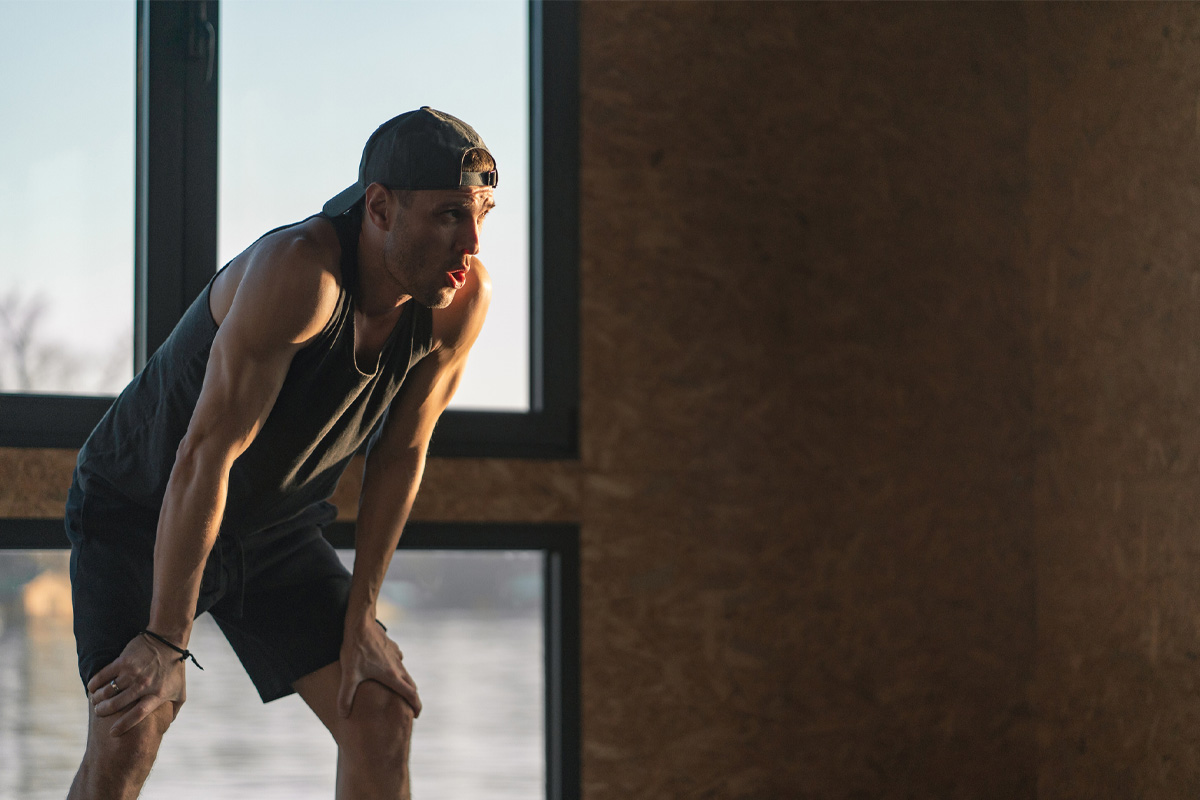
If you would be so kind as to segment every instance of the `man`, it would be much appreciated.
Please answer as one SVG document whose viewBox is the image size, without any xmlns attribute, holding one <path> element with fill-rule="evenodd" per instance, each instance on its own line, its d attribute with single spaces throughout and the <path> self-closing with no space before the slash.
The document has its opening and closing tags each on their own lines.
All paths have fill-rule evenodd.
<svg viewBox="0 0 1200 800">
<path fill-rule="evenodd" d="M 407 755 L 411 725 L 421 706 L 415 685 L 374 614 L 380 587 L 418 488 L 433 426 L 453 395 L 487 311 L 491 286 L 478 254 L 481 222 L 494 204 L 495 162 L 477 133 L 462 121 L 427 107 L 395 117 L 378 128 L 364 147 L 357 182 L 328 202 L 320 215 L 264 235 L 217 274 L 143 370 L 122 393 L 81 451 L 67 507 L 79 669 L 90 699 L 88 746 L 69 798 L 136 798 L 154 760 L 162 737 L 185 701 L 185 670 L 193 619 L 208 610 L 222 628 L 265 702 L 297 691 L 338 742 L 338 798 L 408 797 Z M 365 441 L 368 451 L 357 519 L 355 563 L 350 576 L 320 533 L 337 511 L 326 502 L 347 463 Z"/>
</svg>

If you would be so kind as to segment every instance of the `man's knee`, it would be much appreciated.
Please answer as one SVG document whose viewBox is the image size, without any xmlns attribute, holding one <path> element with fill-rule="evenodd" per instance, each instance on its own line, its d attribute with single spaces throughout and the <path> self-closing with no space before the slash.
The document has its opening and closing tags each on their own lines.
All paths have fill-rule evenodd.
<svg viewBox="0 0 1200 800">
<path fill-rule="evenodd" d="M 374 681 L 367 681 L 359 686 L 355 697 L 351 714 L 344 729 L 339 745 L 350 756 L 383 761 L 401 766 L 406 763 L 414 716 L 411 706 L 395 692 Z"/>
<path fill-rule="evenodd" d="M 110 777 L 127 777 L 136 781 L 145 779 L 157 755 L 162 738 L 175 716 L 175 711 L 171 703 L 167 703 L 157 709 L 135 727 L 119 736 L 112 735 L 111 728 L 121 716 L 120 712 L 103 718 L 91 713 L 89 735 L 84 760 L 85 771 Z"/>
</svg>

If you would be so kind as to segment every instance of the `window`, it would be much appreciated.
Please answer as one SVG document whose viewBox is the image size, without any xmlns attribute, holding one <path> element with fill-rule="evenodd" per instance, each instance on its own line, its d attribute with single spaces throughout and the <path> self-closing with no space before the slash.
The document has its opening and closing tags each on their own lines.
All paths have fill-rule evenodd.
<svg viewBox="0 0 1200 800">
<path fill-rule="evenodd" d="M 0 385 L 0 447 L 79 447 L 111 402 L 112 394 L 164 339 L 189 303 L 207 283 L 220 259 L 218 237 L 241 237 L 233 220 L 243 214 L 218 192 L 221 170 L 246 172 L 254 154 L 238 156 L 222 137 L 255 130 L 252 103 L 219 93 L 225 69 L 236 82 L 237 35 L 268 36 L 283 28 L 300 3 L 269 5 L 279 17 L 268 28 L 250 21 L 257 5 L 197 0 L 169 3 L 140 0 L 90 0 L 76 4 L 1 4 L 0 19 L 22 33 L 0 57 L 21 80 L 0 91 L 0 111 L 7 121 L 28 114 L 54 117 L 60 89 L 27 90 L 41 58 L 71 64 L 70 82 L 87 86 L 83 99 L 62 101 L 91 135 L 85 169 L 74 154 L 37 173 L 33 139 L 55 147 L 54 136 L 0 125 L 0 293 L 45 268 L 17 263 L 23 242 L 52 212 L 19 217 L 17 211 L 36 200 L 29 187 L 63 186 L 67 200 L 54 198 L 61 223 L 38 239 L 47 247 L 60 247 L 81 233 L 85 214 L 110 213 L 127 249 L 104 245 L 104 262 L 124 269 L 101 283 L 130 288 L 120 309 L 113 303 L 111 328 L 132 344 L 103 381 L 93 367 L 110 362 L 86 349 L 102 344 L 100 336 L 81 337 L 71 369 L 58 370 L 77 383 Z M 446 413 L 438 427 L 432 450 L 434 456 L 575 457 L 577 447 L 578 367 L 577 217 L 578 209 L 577 9 L 574 3 L 533 1 L 522 12 L 527 19 L 528 285 L 523 290 L 528 323 L 526 365 L 508 368 L 526 387 L 497 402 L 470 401 Z M 525 552 L 541 564 L 545 797 L 554 799 L 579 795 L 578 640 L 578 530 L 564 526 L 409 525 L 401 549 Z M 31 638 L 14 625 L 14 593 L 4 593 L 11 566 L 36 550 L 35 565 L 62 559 L 61 521 L 2 519 L 0 531 L 0 681 L 6 681 L 5 662 L 45 644 L 55 662 L 69 665 L 69 682 L 77 693 L 73 654 L 61 654 L 62 640 Z M 77 762 L 78 752 L 57 734 L 31 731 L 27 719 L 15 721 L 17 737 L 0 733 L 0 795 L 8 796 L 12 767 L 37 749 L 58 762 Z M 339 167 L 335 183 L 312 188 L 321 201 L 351 182 L 367 129 L 349 131 L 348 172 Z M 502 148 L 512 147 L 463 109 L 501 159 L 501 190 L 508 192 L 520 172 Z M 21 298 L 68 296 L 71 279 L 53 275 L 42 290 L 22 283 Z M 79 320 L 107 303 L 94 285 L 81 278 L 78 287 L 86 303 L 68 314 Z M 109 132 L 93 117 L 77 113 L 96 102 L 115 108 L 126 121 Z M 49 691 L 66 715 L 83 696 Z M 341 548 L 353 545 L 348 530 L 335 528 L 329 535 Z M 303 205 L 269 214 L 301 216 L 316 210 L 306 199 Z M 86 256 L 60 253 L 55 260 L 77 266 Z M 38 670 L 33 681 L 59 681 L 53 670 Z M 19 707 L 0 703 L 0 724 Z M 416 3 L 395 3 L 392 7 L 416 13 Z M 230 61 L 225 60 L 223 33 L 229 34 Z M 477 350 L 471 370 L 483 379 Z M 262 219 L 266 227 L 294 220 Z M 491 30 L 476 37 L 487 48 Z M 99 190 L 80 185 L 86 179 L 104 187 Z M 515 214 L 520 204 L 501 196 Z M 219 129 L 220 108 L 230 125 Z"/>
<path fill-rule="evenodd" d="M 218 264 L 224 264 L 265 231 L 308 216 L 355 179 L 363 143 L 378 124 L 404 110 L 429 105 L 460 117 L 477 128 L 498 160 L 501 177 L 496 207 L 485 224 L 481 256 L 493 277 L 494 295 L 486 324 L 451 407 L 524 412 L 529 411 L 529 13 L 525 0 L 488 0 L 481 2 L 396 3 L 392 0 L 254 0 L 222 4 L 219 90 Z M 472 50 L 463 43 L 486 32 L 486 45 Z"/>
<path fill-rule="evenodd" d="M 134 4 L 103 0 L 72 3 L 5 3 L 0 6 L 0 25 L 12 34 L 0 52 L 0 73 L 10 78 L 0 83 L 0 109 L 5 121 L 0 127 L 0 392 L 79 394 L 114 394 L 132 377 L 134 137 Z"/>
<path fill-rule="evenodd" d="M 561 619 L 577 614 L 578 574 L 577 533 L 559 526 L 413 526 L 396 555 L 381 595 L 380 616 L 402 648 L 426 705 L 414 736 L 411 763 L 414 794 L 424 798 L 490 797 L 505 800 L 579 796 L 576 789 L 564 793 L 562 751 L 575 752 L 578 743 L 562 735 L 578 717 L 577 697 L 560 689 L 577 681 L 577 642 L 569 641 Z M 198 619 L 189 647 L 201 655 L 205 671 L 189 673 L 189 699 L 179 723 L 167 736 L 143 796 L 150 800 L 197 793 L 299 800 L 332 797 L 336 751 L 326 731 L 296 695 L 263 706 L 215 623 L 206 615 Z M 75 665 L 66 550 L 8 549 L 1 547 L 0 688 L 11 701 L 0 705 L 0 796 L 22 800 L 64 796 L 85 746 L 87 710 Z M 352 539 L 350 527 L 334 527 L 329 536 L 337 545 Z M 566 765 L 577 776 L 577 759 Z"/>
<path fill-rule="evenodd" d="M 399 105 L 426 102 L 419 91 L 405 90 L 386 111 L 364 110 L 362 120 L 331 133 L 318 124 L 311 135 L 346 161 L 321 172 L 295 205 L 271 210 L 254 201 L 255 189 L 236 194 L 264 215 L 240 226 L 247 209 L 237 206 L 232 182 L 266 166 L 263 151 L 252 148 L 270 101 L 255 102 L 255 92 L 275 97 L 282 89 L 263 82 L 265 70 L 247 67 L 255 43 L 276 37 L 294 46 L 279 52 L 302 63 L 322 63 L 323 53 L 332 53 L 327 72 L 337 72 L 343 57 L 313 38 L 329 29 L 317 4 L 197 1 L 159 4 L 143 0 L 137 4 L 137 84 L 135 124 L 133 345 L 135 368 L 166 336 L 189 302 L 205 286 L 219 260 L 270 225 L 283 224 L 317 209 L 310 197 L 327 198 L 352 180 L 365 134 Z M 507 308 L 497 303 L 470 366 L 471 382 L 437 428 L 432 453 L 445 456 L 574 457 L 577 450 L 578 369 L 577 220 L 577 10 L 573 3 L 533 3 L 520 9 L 527 27 L 518 27 L 514 5 L 487 3 L 449 7 L 488 19 L 478 36 L 485 50 L 502 30 L 528 31 L 512 52 L 528 52 L 527 90 L 517 88 L 509 68 L 488 76 L 522 96 L 501 103 L 496 87 L 478 93 L 479 110 L 462 109 L 501 157 L 500 230 L 507 212 L 514 231 L 525 214 L 530 232 L 524 248 L 514 243 L 510 252 L 527 252 L 528 270 L 489 257 L 494 273 L 510 275 L 513 285 L 498 285 L 498 295 L 516 300 Z M 89 396 L 41 395 L 0 392 L 0 446 L 78 447 L 112 400 L 92 383 L 79 389 Z M 410 26 L 432 12 L 423 3 L 389 3 L 384 6 Z M 506 109 L 528 105 L 527 125 L 519 131 L 487 103 Z M 115 195 L 109 204 L 128 232 L 129 208 Z M 287 195 L 293 192 L 277 171 L 261 181 Z M 308 138 L 293 122 L 285 139 L 303 144 Z M 368 3 L 339 3 L 338 14 L 356 13 Z M 520 201 L 523 172 L 527 175 L 528 209 Z M 84 3 L 106 9 L 130 9 L 124 4 Z M 224 53 L 225 16 L 229 18 L 229 55 Z M 504 343 L 509 334 L 524 342 L 515 348 Z M 53 4 L 55 21 L 70 16 Z M 516 152 L 528 147 L 524 170 Z M 223 129 L 217 125 L 222 113 L 230 118 Z M 220 174 L 229 193 L 218 190 Z M 127 368 L 108 390 L 127 377 Z M 458 105 L 451 92 L 444 103 Z M 219 145 L 230 150 L 222 161 Z M 516 273 L 528 274 L 527 287 Z"/>
</svg>

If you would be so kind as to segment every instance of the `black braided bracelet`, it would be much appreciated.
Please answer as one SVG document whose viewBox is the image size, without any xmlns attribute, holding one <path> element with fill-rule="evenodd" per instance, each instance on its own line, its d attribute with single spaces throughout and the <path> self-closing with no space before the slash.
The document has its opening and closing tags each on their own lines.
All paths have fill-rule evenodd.
<svg viewBox="0 0 1200 800">
<path fill-rule="evenodd" d="M 140 635 L 145 635 L 154 639 L 180 654 L 179 661 L 184 661 L 190 658 L 192 662 L 198 669 L 203 670 L 203 668 L 198 662 L 190 651 L 177 646 L 165 638 L 149 630 L 142 630 Z"/>
</svg>

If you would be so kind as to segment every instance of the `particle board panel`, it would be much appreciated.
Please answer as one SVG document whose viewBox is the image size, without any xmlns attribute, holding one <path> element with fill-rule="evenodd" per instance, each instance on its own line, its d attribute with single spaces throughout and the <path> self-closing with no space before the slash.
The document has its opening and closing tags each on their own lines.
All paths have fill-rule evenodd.
<svg viewBox="0 0 1200 800">
<path fill-rule="evenodd" d="M 75 450 L 44 449 L 0 448 L 0 517 L 62 517 L 77 454 Z"/>
<path fill-rule="evenodd" d="M 1195 696 L 1200 549 L 1196 547 L 1200 436 L 1195 413 L 1200 394 L 1200 277 L 1193 257 L 1200 243 L 1200 207 L 1197 99 L 1200 95 L 1200 13 L 1194 5 L 1149 3 L 1066 7 L 1052 4 L 1026 6 L 1031 35 L 1029 240 L 1039 440 L 1036 481 L 1038 618 L 1037 691 L 1040 798 L 1194 797 L 1200 789 L 1200 766 L 1194 753 L 1200 705 Z"/>
<path fill-rule="evenodd" d="M 1032 411 L 1026 278 L 1019 261 L 1026 187 L 1024 29 L 1018 7 L 691 3 L 602 3 L 583 6 L 582 175 L 585 790 L 588 798 L 682 796 L 763 797 L 1031 796 L 1035 769 L 1028 697 L 1032 672 Z"/>
<path fill-rule="evenodd" d="M 579 522 L 581 500 L 580 469 L 576 462 L 464 459 L 429 459 L 419 499 L 412 515 L 413 520 L 452 522 Z M 61 518 L 77 454 L 75 450 L 47 450 L 0 447 L 0 517 Z M 356 516 L 358 492 L 361 486 L 362 458 L 358 458 L 349 467 L 332 499 L 339 508 L 339 519 L 352 520 Z"/>
</svg>

